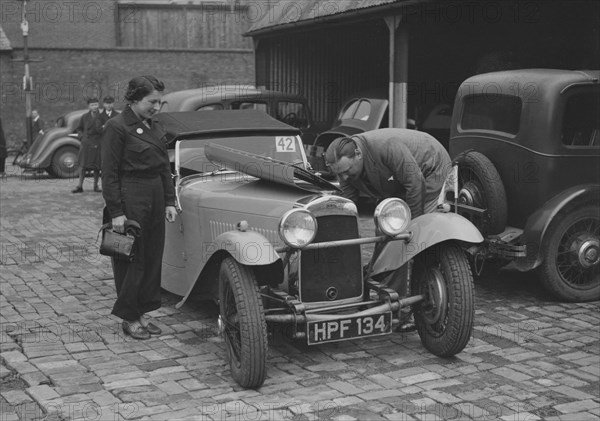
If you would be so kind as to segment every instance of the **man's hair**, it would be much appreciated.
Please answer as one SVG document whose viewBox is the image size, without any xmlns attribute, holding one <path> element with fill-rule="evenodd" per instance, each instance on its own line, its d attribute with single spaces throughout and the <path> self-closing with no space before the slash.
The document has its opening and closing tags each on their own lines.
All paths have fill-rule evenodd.
<svg viewBox="0 0 600 421">
<path fill-rule="evenodd" d="M 104 96 L 103 103 L 114 103 L 114 98 L 111 96 L 106 96 L 105 98 Z"/>
<path fill-rule="evenodd" d="M 99 103 L 99 99 L 96 97 L 88 97 L 87 99 L 87 103 L 89 104 L 94 103 Z"/>
<path fill-rule="evenodd" d="M 326 151 L 324 156 L 326 165 L 336 164 L 343 156 L 350 158 L 354 157 L 356 153 L 357 146 L 353 138 L 347 137 L 339 137 L 334 140 L 329 146 Z"/>
</svg>

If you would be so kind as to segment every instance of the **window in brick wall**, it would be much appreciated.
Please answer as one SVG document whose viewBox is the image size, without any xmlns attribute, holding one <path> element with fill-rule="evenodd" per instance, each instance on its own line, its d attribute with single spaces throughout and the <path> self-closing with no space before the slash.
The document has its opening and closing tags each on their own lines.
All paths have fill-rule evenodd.
<svg viewBox="0 0 600 421">
<path fill-rule="evenodd" d="M 250 28 L 252 23 L 247 16 L 247 7 L 239 4 L 227 4 L 211 2 L 188 4 L 171 4 L 139 3 L 130 2 L 118 4 L 118 29 L 117 40 L 119 46 L 126 47 L 156 49 L 252 49 L 252 40 L 241 35 Z"/>
</svg>

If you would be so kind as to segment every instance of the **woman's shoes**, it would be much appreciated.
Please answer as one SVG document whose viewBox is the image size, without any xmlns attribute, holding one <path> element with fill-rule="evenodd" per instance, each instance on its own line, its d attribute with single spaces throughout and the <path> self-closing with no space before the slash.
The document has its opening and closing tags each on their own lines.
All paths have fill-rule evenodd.
<svg viewBox="0 0 600 421">
<path fill-rule="evenodd" d="M 141 340 L 150 339 L 150 332 L 137 320 L 132 322 L 124 321 L 122 323 L 122 329 L 125 334 L 130 336 L 135 339 Z"/>
<path fill-rule="evenodd" d="M 77 187 L 71 191 L 73 192 L 71 193 L 81 193 L 83 192 L 83 188 L 78 186 L 79 187 Z"/>
<path fill-rule="evenodd" d="M 160 335 L 162 332 L 162 330 L 157 326 L 150 322 L 145 327 L 148 332 L 153 335 Z"/>
<path fill-rule="evenodd" d="M 144 327 L 145 327 L 148 332 L 153 335 L 160 335 L 163 331 L 157 326 L 148 320 L 148 319 L 149 318 L 144 315 L 143 314 L 140 318 L 140 324 Z"/>
</svg>

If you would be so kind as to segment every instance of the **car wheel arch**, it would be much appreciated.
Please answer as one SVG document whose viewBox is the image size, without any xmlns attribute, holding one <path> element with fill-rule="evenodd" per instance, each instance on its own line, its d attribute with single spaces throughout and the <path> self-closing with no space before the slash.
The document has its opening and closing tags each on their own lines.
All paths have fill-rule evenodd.
<svg viewBox="0 0 600 421">
<path fill-rule="evenodd" d="M 519 270 L 524 271 L 534 269 L 540 266 L 543 260 L 542 247 L 547 236 L 548 230 L 551 225 L 561 213 L 582 206 L 593 204 L 597 205 L 600 200 L 600 185 L 592 184 L 586 184 L 582 185 L 577 185 L 563 191 L 553 197 L 536 210 L 527 220 L 523 233 L 523 239 L 522 243 L 527 246 L 527 258 L 516 261 L 516 265 Z"/>
<path fill-rule="evenodd" d="M 69 136 L 65 136 L 57 139 L 53 141 L 49 144 L 42 149 L 44 149 L 41 153 L 38 151 L 36 156 L 32 156 L 32 160 L 40 161 L 40 168 L 46 168 L 52 165 L 52 162 L 56 153 L 62 148 L 66 146 L 72 146 L 78 149 L 80 148 L 80 141 Z"/>
<path fill-rule="evenodd" d="M 227 258 L 231 257 L 239 263 L 250 268 L 255 274 L 259 286 L 266 285 L 275 285 L 281 283 L 284 277 L 283 262 L 279 257 L 275 260 L 266 264 L 256 264 L 252 265 L 238 260 L 235 255 L 224 249 L 221 249 L 214 252 L 209 258 L 198 275 L 187 293 L 178 305 L 182 305 L 190 296 L 201 297 L 205 297 L 217 300 L 219 288 L 218 280 L 218 276 L 222 262 Z"/>
</svg>

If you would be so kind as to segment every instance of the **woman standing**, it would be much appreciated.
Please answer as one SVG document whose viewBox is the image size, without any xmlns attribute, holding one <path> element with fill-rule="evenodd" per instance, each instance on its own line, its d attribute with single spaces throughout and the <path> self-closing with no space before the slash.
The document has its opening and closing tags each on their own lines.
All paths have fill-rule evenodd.
<svg viewBox="0 0 600 421">
<path fill-rule="evenodd" d="M 148 339 L 151 334 L 159 335 L 161 331 L 145 314 L 161 307 L 160 284 L 162 256 L 165 238 L 165 219 L 172 223 L 176 218 L 175 195 L 165 141 L 165 132 L 159 124 L 150 120 L 159 109 L 161 94 L 165 85 L 153 76 L 141 76 L 130 79 L 125 97 L 128 105 L 122 113 L 106 122 L 102 144 L 102 188 L 107 211 L 114 230 L 123 233 L 125 220 L 135 220 L 141 227 L 141 235 L 135 242 L 135 261 L 130 263 L 112 258 L 117 297 L 112 313 L 123 320 L 122 326 L 125 333 L 137 339 Z"/>
</svg>

